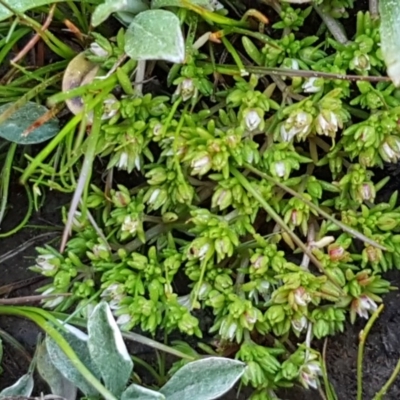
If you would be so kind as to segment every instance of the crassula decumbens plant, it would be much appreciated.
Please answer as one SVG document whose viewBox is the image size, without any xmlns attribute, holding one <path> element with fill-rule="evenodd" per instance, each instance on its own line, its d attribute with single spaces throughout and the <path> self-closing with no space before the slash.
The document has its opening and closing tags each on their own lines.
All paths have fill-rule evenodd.
<svg viewBox="0 0 400 400">
<path fill-rule="evenodd" d="M 389 178 L 376 180 L 372 169 L 400 159 L 400 94 L 388 79 L 368 79 L 386 74 L 380 47 L 379 19 L 372 18 L 368 12 L 358 13 L 356 35 L 348 39 L 342 31 L 300 38 L 295 34 L 310 12 L 299 12 L 294 4 L 282 7 L 276 28 L 285 30 L 282 39 L 256 34 L 248 26 L 224 31 L 217 36 L 230 54 L 237 66 L 215 64 L 213 54 L 200 45 L 214 38 L 199 24 L 212 14 L 179 8 L 180 24 L 186 38 L 184 63 L 172 66 L 167 81 L 176 88 L 171 96 L 141 95 L 120 75 L 120 86 L 126 93 L 115 100 L 113 116 L 100 122 L 95 151 L 108 172 L 121 170 L 129 173 L 128 183 L 102 186 L 93 182 L 80 211 L 74 214 L 71 236 L 62 252 L 48 246 L 39 249 L 34 270 L 53 280 L 40 290 L 45 294 L 72 293 L 68 298 L 60 296 L 46 301 L 43 306 L 63 312 L 75 305 L 85 317 L 99 302 L 106 301 L 123 332 L 138 327 L 153 337 L 159 330 L 216 339 L 212 342 L 219 355 L 230 354 L 248 364 L 241 381 L 254 389 L 252 399 L 273 399 L 277 389 L 299 383 L 308 388 L 318 388 L 322 371 L 321 356 L 312 347 L 312 339 L 328 337 L 344 330 L 346 319 L 368 318 L 391 287 L 381 274 L 400 265 L 400 213 L 396 191 L 385 204 L 376 199 Z M 111 70 L 109 59 L 118 44 L 98 35 L 90 59 Z M 327 7 L 327 1 L 317 6 L 324 20 L 344 17 L 352 2 L 339 0 L 336 7 Z M 236 50 L 229 44 L 230 33 L 240 33 L 246 59 L 257 65 L 245 68 Z M 235 76 L 224 84 L 212 81 L 215 74 Z M 204 312 L 213 320 L 206 330 L 199 321 Z M 294 352 L 285 344 L 288 336 L 298 344 Z M 216 27 L 222 14 L 212 13 Z M 274 71 L 272 82 L 262 76 Z"/>
</svg>

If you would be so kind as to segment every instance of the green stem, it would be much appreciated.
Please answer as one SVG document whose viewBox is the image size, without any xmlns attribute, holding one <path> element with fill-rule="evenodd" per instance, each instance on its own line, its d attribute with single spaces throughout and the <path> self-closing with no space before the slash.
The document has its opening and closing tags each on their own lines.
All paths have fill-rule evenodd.
<svg viewBox="0 0 400 400">
<path fill-rule="evenodd" d="M 33 174 L 40 165 L 60 143 L 79 123 L 82 119 L 84 111 L 75 116 L 69 121 L 52 141 L 35 157 L 24 171 L 20 180 L 23 185 L 27 181 L 29 177 Z M 104 96 L 102 95 L 96 96 L 88 105 L 86 109 L 88 113 L 93 108 L 98 104 L 104 100 L 104 98 L 108 92 Z"/>
<path fill-rule="evenodd" d="M 0 238 L 4 238 L 10 236 L 11 236 L 17 232 L 25 226 L 29 220 L 32 214 L 33 208 L 33 200 L 32 195 L 27 185 L 25 185 L 25 187 L 28 199 L 28 209 L 23 220 L 14 228 L 11 230 L 5 233 L 0 234 Z"/>
<path fill-rule="evenodd" d="M 101 394 L 104 399 L 109 400 L 117 400 L 117 398 L 105 387 L 102 384 L 81 361 L 77 355 L 66 340 L 55 327 L 42 316 L 33 311 L 29 311 L 28 307 L 21 309 L 17 307 L 4 306 L 0 306 L 0 314 L 16 316 L 27 318 L 34 322 L 53 339 L 74 366 L 82 375 L 87 381 L 91 385 Z"/>
<path fill-rule="evenodd" d="M 17 144 L 12 142 L 7 152 L 6 160 L 3 167 L 1 179 L 1 194 L 2 200 L 1 198 L 0 215 L 0 225 L 2 223 L 7 205 L 9 189 L 12 165 L 17 145 Z"/>
<path fill-rule="evenodd" d="M 239 182 L 261 205 L 274 220 L 278 224 L 287 232 L 292 239 L 297 245 L 310 259 L 319 270 L 324 274 L 324 268 L 322 265 L 310 251 L 307 247 L 299 238 L 288 226 L 282 219 L 265 200 L 254 188 L 244 175 L 234 168 L 231 169 L 232 174 L 236 177 Z"/>
<path fill-rule="evenodd" d="M 357 363 L 357 400 L 362 400 L 362 390 L 363 382 L 362 378 L 363 368 L 362 366 L 364 353 L 365 343 L 370 330 L 378 317 L 384 308 L 382 303 L 375 311 L 370 318 L 367 323 L 364 329 L 360 333 L 359 337 L 360 343 L 358 350 Z"/>
<path fill-rule="evenodd" d="M 36 96 L 40 93 L 46 88 L 56 82 L 62 78 L 62 73 L 59 73 L 36 86 L 30 90 L 17 101 L 15 102 L 3 112 L 0 116 L 0 125 L 6 121 L 13 114 L 30 100 Z"/>
<path fill-rule="evenodd" d="M 60 253 L 64 251 L 69 236 L 71 231 L 74 217 L 77 209 L 81 200 L 86 198 L 87 190 L 92 172 L 92 168 L 96 153 L 98 140 L 100 136 L 101 122 L 101 118 L 103 107 L 99 104 L 94 111 L 93 125 L 92 126 L 91 132 L 87 141 L 87 146 L 81 170 L 76 189 L 73 196 L 68 214 L 67 222 L 64 230 L 60 247 Z M 83 205 L 86 203 L 83 200 Z"/>
<path fill-rule="evenodd" d="M 242 76 L 246 76 L 249 74 L 248 73 L 245 68 L 239 55 L 232 44 L 231 44 L 229 40 L 226 39 L 226 37 L 222 37 L 221 39 L 228 52 L 229 52 L 236 63 L 238 68 L 239 68 L 240 74 Z"/>
<path fill-rule="evenodd" d="M 384 251 L 388 250 L 383 246 L 354 229 L 350 227 L 339 221 L 307 199 L 301 194 L 297 192 L 270 176 L 260 171 L 248 164 L 245 164 L 245 167 L 252 172 L 278 186 L 288 193 L 304 202 L 307 206 L 315 210 L 322 216 L 327 219 L 352 236 L 360 240 Z"/>
</svg>

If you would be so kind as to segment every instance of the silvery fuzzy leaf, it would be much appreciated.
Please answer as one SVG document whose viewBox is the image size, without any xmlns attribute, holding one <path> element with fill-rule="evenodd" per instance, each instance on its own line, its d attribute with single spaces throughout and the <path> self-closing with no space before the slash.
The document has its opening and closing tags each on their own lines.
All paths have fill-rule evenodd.
<svg viewBox="0 0 400 400">
<path fill-rule="evenodd" d="M 122 395 L 121 400 L 165 400 L 165 396 L 164 395 L 160 393 L 143 387 L 135 384 L 132 384 L 126 389 Z"/>
<path fill-rule="evenodd" d="M 126 32 L 125 41 L 125 51 L 128 56 L 136 60 L 163 60 L 175 63 L 183 63 L 185 55 L 185 46 L 179 18 L 174 13 L 164 10 L 149 10 L 139 13 L 133 20 Z"/>
<path fill-rule="evenodd" d="M 88 343 L 88 347 L 92 360 L 99 370 L 106 387 L 116 396 L 119 397 L 126 387 L 132 373 L 133 367 L 133 362 L 127 350 L 122 335 L 107 303 L 102 300 L 94 309 L 88 321 L 88 330 L 89 336 Z"/>
<path fill-rule="evenodd" d="M 187 364 L 177 371 L 167 383 L 160 389 L 160 393 L 164 394 L 167 400 L 181 400 L 185 399 L 196 400 L 210 400 L 218 398 L 230 390 L 233 386 L 243 374 L 247 366 L 240 361 L 218 357 L 208 357 L 203 359 L 191 362 Z"/>
<path fill-rule="evenodd" d="M 387 73 L 393 82 L 395 86 L 400 86 L 400 4 L 398 0 L 379 0 L 380 23 L 381 50 L 387 69 Z"/>
<path fill-rule="evenodd" d="M 62 375 L 76 386 L 87 396 L 95 396 L 99 393 L 92 387 L 75 367 L 71 361 L 57 344 L 48 336 L 47 336 L 45 341 L 48 354 L 53 365 L 60 371 Z M 88 336 L 83 332 L 78 329 L 68 325 L 64 325 L 68 330 L 68 332 L 62 332 L 62 334 L 81 361 L 92 373 L 95 377 L 100 378 L 100 374 L 94 363 L 91 360 L 87 344 Z"/>
<path fill-rule="evenodd" d="M 57 368 L 52 363 L 48 354 L 45 342 L 43 342 L 38 345 L 37 352 L 37 367 L 38 371 L 42 378 L 46 381 L 50 388 L 51 394 L 62 397 L 67 400 L 75 400 L 77 395 L 77 388 L 59 372 Z"/>
<path fill-rule="evenodd" d="M 32 393 L 34 385 L 33 375 L 31 372 L 24 375 L 16 382 L 11 386 L 2 390 L 0 393 L 0 399 L 8 399 L 18 397 L 30 397 Z"/>
</svg>

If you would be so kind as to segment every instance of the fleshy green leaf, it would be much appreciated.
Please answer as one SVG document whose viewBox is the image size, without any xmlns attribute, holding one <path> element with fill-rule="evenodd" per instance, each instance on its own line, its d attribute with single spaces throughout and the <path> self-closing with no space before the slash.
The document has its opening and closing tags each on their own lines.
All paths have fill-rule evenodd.
<svg viewBox="0 0 400 400">
<path fill-rule="evenodd" d="M 27 373 L 21 377 L 18 381 L 11 386 L 2 390 L 0 393 L 0 399 L 24 397 L 30 397 L 32 393 L 34 385 L 34 381 L 33 378 L 32 373 Z"/>
<path fill-rule="evenodd" d="M 151 4 L 151 8 L 156 9 L 164 7 L 180 7 L 187 8 L 187 5 L 181 0 L 152 0 Z M 187 4 L 188 3 L 202 7 L 203 7 L 212 11 L 215 9 L 212 5 L 213 2 L 209 0 L 187 0 Z"/>
<path fill-rule="evenodd" d="M 187 364 L 177 371 L 167 383 L 160 389 L 160 393 L 164 394 L 167 400 L 180 400 L 184 399 L 197 400 L 210 400 L 218 398 L 231 389 L 232 387 L 243 374 L 247 366 L 243 363 L 235 360 L 217 357 L 211 357 L 191 362 Z"/>
<path fill-rule="evenodd" d="M 121 400 L 164 400 L 165 396 L 164 395 L 160 393 L 143 387 L 135 384 L 132 384 L 125 390 L 121 397 Z"/>
<path fill-rule="evenodd" d="M 380 27 L 381 47 L 382 53 L 387 69 L 387 73 L 393 82 L 395 86 L 400 86 L 400 6 L 398 0 L 379 0 L 380 22 Z"/>
<path fill-rule="evenodd" d="M 29 135 L 23 136 L 24 132 L 38 119 L 44 115 L 48 110 L 45 106 L 32 102 L 28 102 L 15 112 L 5 121 L 0 126 L 0 137 L 12 142 L 20 144 L 36 144 L 47 140 L 55 136 L 59 131 L 59 123 L 57 118 L 53 118 L 36 129 L 27 134 Z M 6 111 L 14 103 L 8 103 L 0 106 L 0 114 Z"/>
<path fill-rule="evenodd" d="M 96 364 L 106 386 L 115 396 L 119 397 L 127 385 L 133 369 L 133 362 L 128 352 L 119 329 L 107 302 L 100 302 L 94 309 L 88 321 L 88 334 L 89 332 L 88 346 L 92 361 Z"/>
<path fill-rule="evenodd" d="M 49 356 L 47 350 L 45 342 L 43 342 L 38 345 L 37 352 L 37 367 L 38 371 L 42 378 L 46 381 L 49 386 L 51 390 L 51 394 L 58 396 L 67 400 L 75 400 L 77 395 L 77 390 L 76 386 L 66 379 L 55 367 L 51 361 Z"/>
<path fill-rule="evenodd" d="M 62 350 L 48 335 L 46 338 L 46 348 L 51 361 L 56 368 L 60 371 L 62 375 L 80 389 L 86 396 L 93 396 L 97 395 L 97 391 L 92 387 L 75 367 L 71 361 Z M 81 361 L 92 373 L 94 375 L 99 378 L 100 375 L 96 367 L 91 360 L 87 344 L 88 336 L 81 331 L 68 325 L 64 325 L 70 332 L 62 332 L 62 334 Z"/>
<path fill-rule="evenodd" d="M 112 14 L 117 12 L 121 12 L 134 15 L 146 10 L 149 8 L 145 1 L 139 0 L 106 0 L 105 3 L 98 5 L 92 15 L 91 23 L 95 27 L 99 25 L 109 18 Z"/>
<path fill-rule="evenodd" d="M 20 12 L 24 12 L 33 8 L 38 7 L 45 5 L 67 1 L 68 0 L 2 0 L 16 11 Z M 0 21 L 4 20 L 12 16 L 13 14 L 12 12 L 2 5 L 0 5 Z M 85 0 L 89 3 L 95 4 L 101 2 L 98 0 Z M 76 1 L 81 1 L 79 0 L 73 0 Z"/>
<path fill-rule="evenodd" d="M 184 41 L 178 17 L 171 12 L 164 10 L 149 10 L 141 13 L 136 16 L 130 25 L 126 33 L 125 53 L 135 60 L 163 60 L 175 63 L 181 63 L 184 61 L 185 53 Z"/>
</svg>

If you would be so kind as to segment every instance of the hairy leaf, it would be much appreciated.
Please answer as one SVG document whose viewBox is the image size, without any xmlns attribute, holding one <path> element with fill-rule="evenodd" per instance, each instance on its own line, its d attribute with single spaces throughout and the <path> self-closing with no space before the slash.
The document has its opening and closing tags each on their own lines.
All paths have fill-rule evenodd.
<svg viewBox="0 0 400 400">
<path fill-rule="evenodd" d="M 37 352 L 37 367 L 38 371 L 42 378 L 46 381 L 49 386 L 51 390 L 51 394 L 58 396 L 67 400 L 75 400 L 77 395 L 77 389 L 75 385 L 65 378 L 53 364 L 48 354 L 45 342 L 38 345 Z"/>
<path fill-rule="evenodd" d="M 71 361 L 62 350 L 48 335 L 46 338 L 46 345 L 49 357 L 56 368 L 60 371 L 62 375 L 76 386 L 87 396 L 93 396 L 97 395 L 97 391 L 92 387 L 75 367 Z M 99 378 L 100 375 L 98 370 L 91 360 L 87 344 L 88 337 L 85 333 L 75 328 L 65 325 L 68 328 L 69 332 L 62 332 L 64 337 L 84 365 L 91 371 L 93 375 Z"/>
<path fill-rule="evenodd" d="M 136 60 L 163 60 L 181 64 L 184 61 L 185 53 L 184 41 L 178 17 L 171 12 L 164 10 L 149 10 L 141 13 L 136 16 L 130 25 L 126 33 L 126 37 L 125 52 L 132 58 Z"/>
<path fill-rule="evenodd" d="M 388 74 L 395 86 L 400 86 L 400 8 L 398 0 L 379 0 L 379 8 L 381 19 L 380 25 L 381 47 L 383 57 L 386 64 Z"/>
<path fill-rule="evenodd" d="M 135 384 L 132 384 L 126 389 L 122 395 L 121 400 L 164 400 L 165 396 L 164 395 L 160 393 L 143 387 Z"/>
<path fill-rule="evenodd" d="M 184 399 L 197 400 L 210 400 L 218 398 L 231 389 L 244 372 L 246 367 L 244 363 L 234 360 L 217 357 L 211 357 L 191 362 L 187 364 L 177 371 L 167 383 L 160 389 L 160 393 L 164 394 L 167 400 L 180 400 Z"/>
<path fill-rule="evenodd" d="M 127 385 L 133 369 L 133 363 L 124 343 L 122 336 L 107 302 L 100 302 L 94 309 L 88 321 L 88 334 L 89 332 L 88 346 L 92 361 L 96 364 L 106 386 L 115 396 L 119 397 Z"/>
<path fill-rule="evenodd" d="M 31 373 L 27 373 L 21 377 L 18 381 L 11 386 L 2 390 L 0 393 L 0 399 L 6 399 L 22 397 L 29 397 L 32 393 L 34 385 L 33 374 Z"/>
<path fill-rule="evenodd" d="M 148 5 L 144 1 L 140 0 L 106 0 L 105 3 L 98 5 L 92 15 L 91 23 L 95 27 L 99 25 L 109 18 L 113 13 L 120 12 L 130 14 L 132 15 L 137 14 L 148 9 Z"/>
</svg>

